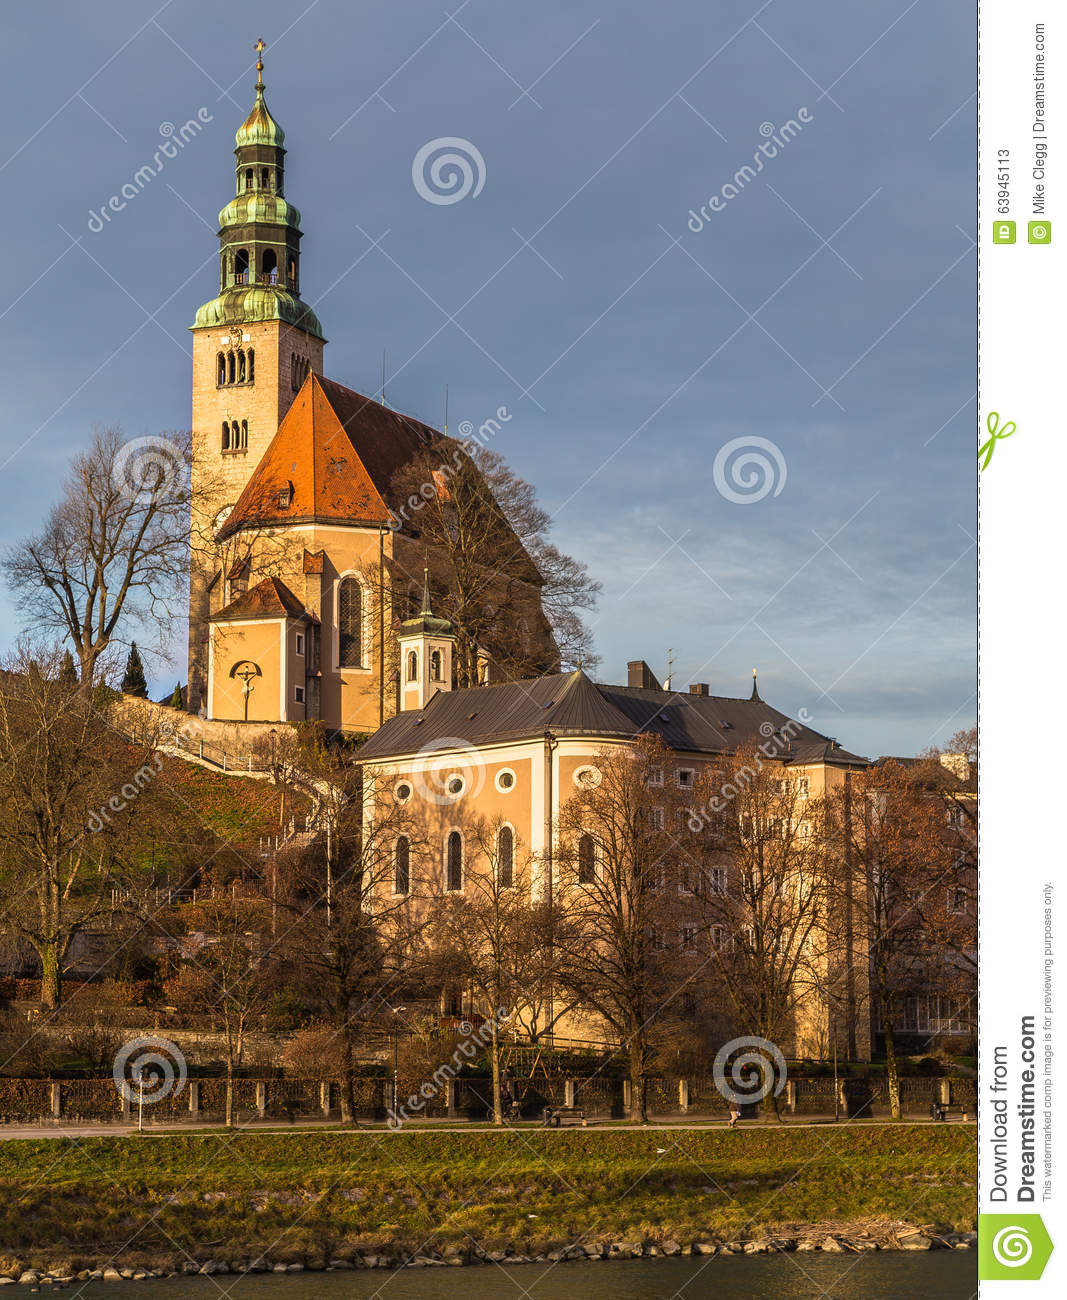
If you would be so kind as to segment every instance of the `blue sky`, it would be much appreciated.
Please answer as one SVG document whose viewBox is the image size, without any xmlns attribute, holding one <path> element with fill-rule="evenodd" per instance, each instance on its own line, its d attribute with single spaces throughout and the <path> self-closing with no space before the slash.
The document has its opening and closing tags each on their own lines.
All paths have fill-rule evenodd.
<svg viewBox="0 0 1067 1300">
<path fill-rule="evenodd" d="M 0 87 L 0 178 L 6 215 L 0 319 L 5 360 L 0 541 L 8 545 L 37 527 L 70 460 L 94 426 L 117 424 L 131 437 L 189 425 L 189 323 L 216 288 L 216 214 L 233 192 L 232 136 L 252 103 L 254 38 L 264 37 L 268 105 L 287 133 L 287 196 L 303 213 L 302 289 L 325 325 L 327 375 L 364 392 L 376 391 L 386 349 L 389 404 L 439 424 L 449 384 L 451 425 L 480 424 L 503 405 L 512 416 L 492 444 L 539 489 L 560 546 L 585 560 L 605 587 L 595 626 L 604 680 L 624 680 L 626 660 L 643 656 L 661 673 L 673 647 L 676 685 L 707 680 L 714 694 L 747 694 L 754 664 L 764 697 L 865 754 L 911 753 L 971 723 L 975 714 L 973 12 L 960 0 L 804 4 L 545 0 L 535 8 L 477 0 L 380 0 L 221 7 L 197 0 L 78 7 L 45 1 L 8 19 L 6 75 Z M 444 136 L 470 142 L 481 189 L 451 204 L 427 202 L 413 182 L 412 161 L 426 143 Z M 770 490 L 753 501 L 730 500 L 713 465 L 728 442 L 772 442 Z M 211 121 L 99 232 L 88 218 L 153 158 L 168 128 L 200 112 Z M 690 220 L 802 108 L 799 132 L 707 220 Z M 0 645 L 14 640 L 19 622 L 0 597 Z M 179 662 L 154 671 L 160 692 L 184 669 Z"/>
</svg>

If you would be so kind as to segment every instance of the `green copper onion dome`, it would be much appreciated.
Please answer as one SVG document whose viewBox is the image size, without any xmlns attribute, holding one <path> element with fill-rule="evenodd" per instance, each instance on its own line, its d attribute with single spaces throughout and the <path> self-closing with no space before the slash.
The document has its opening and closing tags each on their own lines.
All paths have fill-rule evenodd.
<svg viewBox="0 0 1067 1300">
<path fill-rule="evenodd" d="M 282 146 L 285 136 L 284 131 L 271 115 L 265 103 L 263 82 L 259 80 L 256 86 L 256 98 L 252 110 L 237 132 L 235 138 L 237 148 L 252 145 Z"/>
<path fill-rule="evenodd" d="M 284 196 L 284 133 L 271 116 L 264 101 L 262 41 L 258 39 L 254 107 L 236 134 L 235 163 L 236 194 L 219 212 L 219 295 L 199 308 L 192 329 L 201 329 L 279 320 L 322 339 L 322 327 L 313 310 L 300 297 L 300 212 Z"/>
<path fill-rule="evenodd" d="M 261 39 L 256 42 L 257 58 L 257 66 L 256 98 L 251 112 L 236 133 L 235 140 L 238 148 L 254 145 L 261 145 L 279 147 L 283 145 L 285 133 L 278 123 L 274 120 L 266 106 L 264 94 L 262 51 L 265 46 Z"/>
<path fill-rule="evenodd" d="M 290 204 L 278 193 L 259 191 L 250 191 L 239 194 L 220 211 L 218 219 L 220 228 L 246 225 L 252 223 L 262 223 L 282 225 L 298 228 L 300 223 L 300 212 L 294 205 Z"/>
</svg>

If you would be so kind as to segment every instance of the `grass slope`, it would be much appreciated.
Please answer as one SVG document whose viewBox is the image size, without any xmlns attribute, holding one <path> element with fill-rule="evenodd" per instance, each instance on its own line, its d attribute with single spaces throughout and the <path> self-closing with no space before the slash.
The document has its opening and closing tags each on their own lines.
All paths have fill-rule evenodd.
<svg viewBox="0 0 1067 1300">
<path fill-rule="evenodd" d="M 83 1266 L 114 1258 L 121 1264 L 181 1262 L 183 1251 L 199 1259 L 247 1259 L 263 1252 L 275 1260 L 320 1259 L 349 1250 L 440 1249 L 450 1243 L 537 1252 L 584 1240 L 737 1238 L 779 1225 L 897 1218 L 946 1230 L 974 1227 L 976 1152 L 973 1127 L 761 1128 L 742 1131 L 589 1131 L 493 1133 L 222 1134 L 0 1142 L 0 1256 Z"/>
</svg>

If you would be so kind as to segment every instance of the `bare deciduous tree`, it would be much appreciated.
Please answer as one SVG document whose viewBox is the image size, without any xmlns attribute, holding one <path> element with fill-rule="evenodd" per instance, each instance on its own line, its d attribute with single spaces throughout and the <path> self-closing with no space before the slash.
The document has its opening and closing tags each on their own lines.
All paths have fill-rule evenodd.
<svg viewBox="0 0 1067 1300">
<path fill-rule="evenodd" d="M 137 852 L 137 826 L 159 791 L 153 786 L 160 767 L 149 746 L 131 746 L 109 726 L 92 693 L 71 684 L 62 673 L 60 652 L 36 655 L 24 651 L 9 659 L 0 690 L 0 882 L 6 894 L 0 928 L 30 944 L 42 962 L 41 998 L 47 1008 L 57 1007 L 61 1000 L 62 971 L 75 936 L 98 921 L 113 908 L 111 891 L 126 887 Z"/>
<path fill-rule="evenodd" d="M 588 768 L 585 780 L 560 813 L 560 906 L 567 916 L 567 929 L 557 936 L 561 983 L 577 1003 L 595 1009 L 627 1049 L 631 1090 L 630 1119 L 637 1124 L 647 1122 L 647 1080 L 653 1051 L 671 1032 L 687 977 L 676 956 L 682 939 L 679 881 L 691 866 L 685 821 L 689 799 L 673 780 L 674 757 L 657 738 L 642 735 L 629 746 L 603 751 Z"/>
<path fill-rule="evenodd" d="M 515 838 L 513 829 L 500 820 L 482 820 L 471 826 L 466 836 L 474 852 L 465 870 L 463 893 L 445 894 L 435 908 L 426 937 L 437 957 L 436 968 L 440 981 L 469 989 L 482 1007 L 488 1021 L 494 1122 L 500 1125 L 504 1119 L 501 1102 L 501 1030 L 503 1019 L 520 1019 L 523 1009 L 540 1008 L 546 997 L 552 932 L 551 903 L 537 898 L 534 861 Z"/>
<path fill-rule="evenodd" d="M 94 682 L 99 661 L 113 640 L 131 623 L 153 623 L 166 633 L 173 623 L 173 599 L 188 577 L 189 509 L 188 468 L 190 436 L 179 432 L 127 442 L 117 429 L 96 433 L 88 450 L 74 459 L 59 499 L 40 532 L 8 549 L 2 566 L 17 603 L 35 632 L 65 637 L 79 661 L 82 684 Z"/>
<path fill-rule="evenodd" d="M 794 1032 L 796 1012 L 810 995 L 826 954 L 825 848 L 822 839 L 822 804 L 808 796 L 805 781 L 778 763 L 766 763 L 757 747 L 744 747 L 723 759 L 721 771 L 704 773 L 699 782 L 701 799 L 714 813 L 708 827 L 715 850 L 694 883 L 703 919 L 703 937 L 710 957 L 709 975 L 723 991 L 732 1021 L 742 1033 L 780 1045 Z"/>
<path fill-rule="evenodd" d="M 462 446 L 444 437 L 413 460 L 396 479 L 397 494 L 408 504 L 403 508 L 403 528 L 425 546 L 435 592 L 434 611 L 452 620 L 457 636 L 457 686 L 475 685 L 479 679 L 479 649 L 489 655 L 499 675 L 523 676 L 557 669 L 581 659 L 592 665 L 591 640 L 580 613 L 594 605 L 599 588 L 579 562 L 559 552 L 547 539 L 550 517 L 538 506 L 532 486 L 514 474 L 498 453 L 472 443 Z"/>
<path fill-rule="evenodd" d="M 946 831 L 943 805 L 922 779 L 922 770 L 890 761 L 853 776 L 847 814 L 844 791 L 834 797 L 829 808 L 831 833 L 839 861 L 851 863 L 849 871 L 834 874 L 836 891 L 847 891 L 861 946 L 866 949 L 871 986 L 885 1045 L 888 1098 L 892 1117 L 899 1119 L 901 1112 L 896 1024 L 906 997 L 925 988 L 935 956 L 923 910 L 931 891 L 942 891 L 951 885 L 956 855 Z"/>
</svg>

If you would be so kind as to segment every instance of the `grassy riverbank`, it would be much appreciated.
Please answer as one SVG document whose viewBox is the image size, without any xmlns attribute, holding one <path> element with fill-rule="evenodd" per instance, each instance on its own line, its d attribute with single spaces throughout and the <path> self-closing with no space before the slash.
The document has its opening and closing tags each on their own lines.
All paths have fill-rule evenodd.
<svg viewBox="0 0 1067 1300">
<path fill-rule="evenodd" d="M 336 1255 L 407 1249 L 443 1251 L 449 1245 L 539 1253 L 582 1240 L 727 1241 L 765 1235 L 789 1225 L 899 1219 L 940 1230 L 971 1229 L 975 1219 L 976 1140 L 972 1126 L 863 1126 L 832 1128 L 755 1128 L 743 1131 L 586 1131 L 498 1133 L 211 1134 L 11 1141 L 0 1144 L 0 1271 L 22 1265 L 89 1267 L 113 1260 L 117 1265 L 179 1267 L 187 1259 L 304 1261 L 313 1267 Z"/>
</svg>

